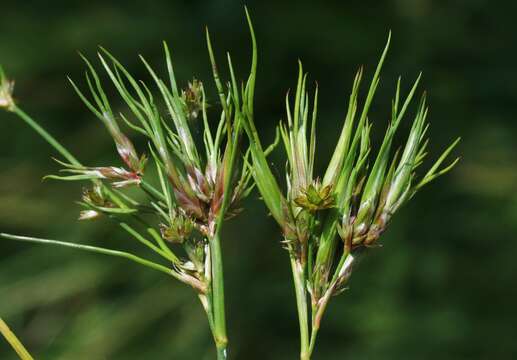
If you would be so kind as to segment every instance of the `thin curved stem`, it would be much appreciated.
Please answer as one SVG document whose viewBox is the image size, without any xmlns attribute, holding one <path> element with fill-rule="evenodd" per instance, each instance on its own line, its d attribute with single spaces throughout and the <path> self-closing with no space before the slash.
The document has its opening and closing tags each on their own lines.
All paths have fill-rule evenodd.
<svg viewBox="0 0 517 360">
<path fill-rule="evenodd" d="M 131 235 L 138 241 L 146 246 L 161 256 L 170 261 L 174 263 L 178 263 L 178 259 L 175 256 L 155 245 L 151 242 L 145 238 L 128 224 L 123 222 L 119 222 L 119 225 Z"/>
<path fill-rule="evenodd" d="M 75 157 L 50 134 L 18 106 L 14 105 L 12 112 L 18 116 L 24 121 L 46 141 L 60 154 L 68 161 L 72 164 L 78 166 L 83 166 Z M 140 241 L 162 256 L 173 262 L 177 261 L 174 255 L 161 249 L 155 247 L 146 240 L 142 238 L 143 237 L 126 224 L 120 223 L 123 228 Z M 151 185 L 144 181 L 142 181 L 141 186 L 146 192 L 160 200 L 164 200 L 166 198 L 162 194 Z M 109 192 L 109 196 L 113 199 L 115 196 L 108 188 L 104 188 Z M 116 202 L 121 206 L 124 204 L 120 202 Z"/>
<path fill-rule="evenodd" d="M 72 243 L 54 240 L 37 238 L 4 233 L 0 233 L 0 237 L 8 239 L 22 241 L 61 246 L 73 248 L 102 254 L 125 258 L 139 264 L 175 277 L 182 282 L 182 279 L 174 271 L 167 267 L 153 262 L 130 253 L 122 251 L 86 245 Z"/>
<path fill-rule="evenodd" d="M 66 148 L 42 127 L 30 116 L 15 104 L 11 110 L 11 112 L 15 114 L 19 117 L 26 123 L 48 143 L 61 155 L 70 163 L 76 166 L 83 166 Z M 118 205 L 123 208 L 127 207 L 109 188 L 105 187 L 104 188 L 110 198 Z"/>
<path fill-rule="evenodd" d="M 19 116 L 23 120 L 45 140 L 60 154 L 68 161 L 72 164 L 77 166 L 81 166 L 81 163 L 65 148 L 51 135 L 35 121 L 26 113 L 21 109 L 18 106 L 14 105 L 12 109 L 12 112 Z"/>
</svg>

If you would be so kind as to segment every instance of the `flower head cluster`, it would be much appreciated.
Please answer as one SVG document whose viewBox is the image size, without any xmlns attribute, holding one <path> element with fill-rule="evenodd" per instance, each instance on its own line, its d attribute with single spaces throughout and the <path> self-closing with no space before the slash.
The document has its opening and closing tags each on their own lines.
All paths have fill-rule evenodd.
<svg viewBox="0 0 517 360">
<path fill-rule="evenodd" d="M 101 47 L 98 55 L 101 65 L 126 107 L 121 111 L 114 111 L 95 68 L 85 57 L 87 92 L 83 92 L 71 79 L 72 86 L 88 108 L 105 126 L 112 138 L 123 165 L 85 166 L 28 115 L 14 105 L 12 97 L 13 84 L 7 80 L 0 67 L 0 107 L 12 111 L 41 135 L 67 162 L 58 161 L 64 168 L 65 175 L 46 177 L 66 181 L 89 181 L 92 186 L 83 192 L 81 205 L 86 209 L 80 212 L 79 220 L 91 220 L 103 215 L 115 221 L 133 238 L 166 260 L 168 264 L 164 265 L 129 252 L 43 239 L 31 238 L 30 241 L 56 244 L 124 258 L 170 275 L 194 288 L 206 312 L 218 351 L 218 356 L 226 356 L 227 337 L 226 333 L 221 238 L 221 229 L 224 221 L 239 212 L 239 203 L 253 188 L 248 152 L 241 158 L 239 146 L 244 118 L 253 111 L 252 104 L 256 71 L 257 51 L 250 17 L 246 9 L 246 15 L 253 42 L 253 50 L 251 71 L 247 81 L 241 84 L 237 83 L 230 55 L 226 54 L 230 81 L 222 85 L 207 29 L 206 37 L 213 76 L 221 109 L 219 118 L 214 125 L 209 123 L 205 90 L 202 82 L 195 79 L 182 89 L 177 84 L 168 47 L 164 42 L 167 78 L 163 80 L 144 58 L 140 57 L 149 75 L 147 81 L 138 80 L 111 54 Z M 126 132 L 120 128 L 124 125 L 147 141 L 149 157 L 138 152 Z M 201 116 L 202 132 L 191 130 L 193 125 L 198 131 Z M 182 247 L 182 256 L 176 255 L 176 247 Z M 149 158 L 151 165 L 146 167 Z"/>
<path fill-rule="evenodd" d="M 76 163 L 57 162 L 64 166 L 65 176 L 52 175 L 47 177 L 66 181 L 89 180 L 93 182 L 93 188 L 84 191 L 82 204 L 85 208 L 80 215 L 81 220 L 94 219 L 104 214 L 122 221 L 121 225 L 140 241 L 173 262 L 173 270 L 179 278 L 193 286 L 202 293 L 208 289 L 211 276 L 209 244 L 219 230 L 221 222 L 237 213 L 239 201 L 250 192 L 252 178 L 247 161 L 238 164 L 237 157 L 243 111 L 247 101 L 237 84 L 230 58 L 228 64 L 232 79 L 226 91 L 220 80 L 207 33 L 209 52 L 222 110 L 215 131 L 209 125 L 205 90 L 202 82 L 198 80 L 191 81 L 184 90 L 177 85 L 168 46 L 164 44 L 168 81 L 161 79 L 145 59 L 140 57 L 160 96 L 156 98 L 147 84 L 134 78 L 114 56 L 102 48 L 98 55 L 101 65 L 127 107 L 126 111 L 115 113 L 103 87 L 100 77 L 92 64 L 83 57 L 87 66 L 86 81 L 89 92 L 89 97 L 70 79 L 71 84 L 87 107 L 105 126 L 112 138 L 123 166 L 86 166 Z M 122 124 L 148 140 L 149 157 L 156 171 L 154 178 L 145 174 L 147 155 L 139 155 L 133 143 L 121 128 Z M 127 223 L 133 220 L 142 223 L 150 223 L 146 231 L 154 238 L 154 244 Z M 128 187 L 137 187 L 147 195 L 147 201 L 138 200 L 123 190 Z M 201 139 L 196 139 L 191 128 L 198 117 L 202 118 L 203 131 Z M 187 259 L 180 259 L 168 246 L 166 242 L 184 247 Z"/>
<path fill-rule="evenodd" d="M 367 115 L 379 82 L 379 76 L 389 44 L 389 39 L 372 80 L 363 107 L 358 106 L 359 88 L 362 77 L 362 68 L 357 74 L 354 81 L 342 130 L 333 154 L 321 181 L 314 174 L 318 93 L 316 89 L 312 103 L 306 90 L 307 76 L 299 64 L 299 74 L 293 108 L 287 94 L 286 101 L 287 121 L 280 124 L 279 128 L 287 158 L 287 192 L 283 192 L 279 186 L 268 163 L 254 124 L 253 115 L 246 118 L 245 128 L 249 138 L 254 179 L 261 194 L 272 215 L 281 227 L 287 248 L 291 257 L 299 305 L 303 303 L 304 297 L 310 295 L 313 315 L 313 328 L 317 330 L 321 316 L 331 295 L 338 293 L 343 290 L 350 275 L 354 249 L 363 246 L 370 246 L 377 242 L 395 212 L 423 186 L 451 169 L 456 164 L 457 159 L 446 167 L 440 168 L 445 159 L 456 145 L 458 140 L 452 143 L 423 177 L 417 178 L 416 171 L 426 157 L 427 108 L 424 94 L 419 102 L 410 132 L 405 145 L 400 151 L 392 151 L 395 135 L 413 99 L 420 77 L 415 82 L 404 100 L 401 95 L 401 79 L 397 82 L 395 96 L 392 103 L 391 116 L 384 138 L 376 155 L 372 153 L 370 142 L 371 123 Z M 300 317 L 307 313 L 302 311 Z"/>
<path fill-rule="evenodd" d="M 114 111 L 93 65 L 85 58 L 88 96 L 70 79 L 79 97 L 108 130 L 123 166 L 84 166 L 53 138 L 16 107 L 12 97 L 13 82 L 8 81 L 0 67 L 0 107 L 17 113 L 64 156 L 69 163 L 58 161 L 63 167 L 64 176 L 51 175 L 47 178 L 71 181 L 89 181 L 92 187 L 83 190 L 79 220 L 89 220 L 104 215 L 114 220 L 135 239 L 171 263 L 165 266 L 126 252 L 90 246 L 65 245 L 126 258 L 171 275 L 196 289 L 206 311 L 220 355 L 226 353 L 226 339 L 221 252 L 219 242 L 222 222 L 238 213 L 240 202 L 256 184 L 269 211 L 280 226 L 291 261 L 300 320 L 303 358 L 310 357 L 323 314 L 331 296 L 343 291 L 352 272 L 352 266 L 357 248 L 373 246 L 386 229 L 394 214 L 425 185 L 452 169 L 459 159 L 446 166 L 441 166 L 460 139 L 453 142 L 422 177 L 416 175 L 426 156 L 427 110 L 425 93 L 418 104 L 406 142 L 394 152 L 395 136 L 412 103 L 420 75 L 404 99 L 401 95 L 401 79 L 397 81 L 389 122 L 382 143 L 374 154 L 370 142 L 372 125 L 368 113 L 379 83 L 379 76 L 388 49 L 390 38 L 382 54 L 364 101 L 359 105 L 359 89 L 363 74 L 361 68 L 355 76 L 341 133 L 325 172 L 319 176 L 315 174 L 316 134 L 318 95 L 317 87 L 311 102 L 307 88 L 307 77 L 300 62 L 294 104 L 288 93 L 285 100 L 286 120 L 279 125 L 275 142 L 267 148 L 263 148 L 255 125 L 253 105 L 257 60 L 256 42 L 249 15 L 246 11 L 253 46 L 253 54 L 250 75 L 245 83 L 237 84 L 230 54 L 227 58 L 230 81 L 225 85 L 221 82 L 208 33 L 207 44 L 221 110 L 218 122 L 212 128 L 208 120 L 206 95 L 203 83 L 195 79 L 182 89 L 177 84 L 168 47 L 164 44 L 167 79 L 162 79 L 142 56 L 142 60 L 153 86 L 135 78 L 112 54 L 102 48 L 98 54 L 101 65 L 127 108 L 118 113 Z M 285 192 L 278 184 L 267 158 L 281 138 L 287 159 Z M 124 125 L 147 141 L 149 156 L 140 153 L 120 126 Z M 238 146 L 243 128 L 249 139 L 249 149 L 239 162 Z M 200 116 L 203 130 L 199 139 L 192 128 Z M 62 242 L 32 238 L 33 241 L 57 244 Z M 174 246 L 182 247 L 184 256 L 176 255 Z M 146 166 L 148 159 L 153 166 L 150 175 Z M 309 340 L 309 311 L 312 319 Z"/>
</svg>

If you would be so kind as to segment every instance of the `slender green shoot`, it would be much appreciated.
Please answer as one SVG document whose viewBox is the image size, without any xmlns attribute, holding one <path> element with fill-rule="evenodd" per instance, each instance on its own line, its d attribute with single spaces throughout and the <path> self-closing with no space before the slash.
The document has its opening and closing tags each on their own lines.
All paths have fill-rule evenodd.
<svg viewBox="0 0 517 360">
<path fill-rule="evenodd" d="M 0 332 L 15 351 L 18 355 L 21 360 L 33 360 L 33 358 L 21 342 L 4 321 L 1 317 L 0 319 Z"/>
</svg>

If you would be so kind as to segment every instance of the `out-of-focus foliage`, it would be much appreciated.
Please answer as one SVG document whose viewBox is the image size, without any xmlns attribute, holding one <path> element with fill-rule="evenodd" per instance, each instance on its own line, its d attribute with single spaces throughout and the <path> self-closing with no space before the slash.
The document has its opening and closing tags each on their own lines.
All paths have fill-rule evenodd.
<svg viewBox="0 0 517 360">
<path fill-rule="evenodd" d="M 357 261 L 349 291 L 334 300 L 327 311 L 314 359 L 511 359 L 517 352 L 515 317 L 517 263 L 514 258 L 517 250 L 517 123 L 514 116 L 517 93 L 517 50 L 513 20 L 517 6 L 513 2 L 465 1 L 446 2 L 393 0 L 380 2 L 248 1 L 258 39 L 260 53 L 255 108 L 256 121 L 267 141 L 274 138 L 274 126 L 283 113 L 285 91 L 296 80 L 298 56 L 320 88 L 318 141 L 323 160 L 330 155 L 346 110 L 348 87 L 359 64 L 372 71 L 389 29 L 393 31 L 392 45 L 371 114 L 373 137 L 380 143 L 397 74 L 404 73 L 413 78 L 423 69 L 422 86 L 428 90 L 432 138 L 431 158 L 454 136 L 461 135 L 461 164 L 448 176 L 427 187 L 406 207 L 401 209 L 384 236 L 383 247 L 372 249 Z M 161 59 L 161 40 L 167 40 L 174 54 L 176 72 L 183 86 L 194 77 L 210 82 L 211 77 L 203 35 L 204 24 L 210 28 L 218 57 L 231 47 L 235 66 L 241 78 L 248 72 L 249 40 L 241 1 L 135 1 L 114 2 L 41 1 L 3 3 L 0 24 L 0 62 L 16 81 L 15 99 L 86 163 L 96 165 L 113 159 L 112 142 L 100 123 L 88 112 L 67 83 L 65 75 L 80 78 L 83 66 L 76 50 L 92 56 L 99 44 L 107 47 L 137 75 L 147 80 L 146 70 L 138 62 L 138 52 L 155 64 Z M 1 240 L 0 245 L 0 314 L 38 359 L 213 359 L 210 332 L 194 293 L 158 273 L 148 272 L 124 261 L 77 252 Z M 294 359 L 298 350 L 297 320 L 289 269 L 276 226 L 255 193 L 243 204 L 249 209 L 226 226 L 223 243 L 229 335 L 234 359 Z M 77 223 L 78 206 L 72 202 L 80 196 L 78 185 L 39 181 L 44 175 L 55 172 L 60 167 L 51 160 L 52 149 L 15 117 L 6 113 L 0 114 L 0 231 L 134 250 L 111 222 Z M 3 340 L 0 344 L 0 359 L 16 358 Z M 286 162 L 279 153 L 271 154 L 279 176 Z M 208 93 L 209 101 L 217 104 L 217 93 Z M 137 147 L 144 148 L 143 138 L 134 137 Z"/>
</svg>

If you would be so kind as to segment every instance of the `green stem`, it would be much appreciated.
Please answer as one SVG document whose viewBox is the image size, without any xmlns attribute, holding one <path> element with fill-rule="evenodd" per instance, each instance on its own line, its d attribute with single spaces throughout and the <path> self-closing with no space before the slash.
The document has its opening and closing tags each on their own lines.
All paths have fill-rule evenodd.
<svg viewBox="0 0 517 360">
<path fill-rule="evenodd" d="M 171 269 L 164 266 L 142 258 L 130 253 L 121 251 L 98 247 L 53 240 L 30 237 L 8 234 L 4 233 L 0 233 L 0 237 L 8 239 L 31 242 L 53 245 L 57 245 L 74 248 L 91 252 L 120 257 L 130 260 L 139 264 L 176 277 L 181 280 Z"/>
<path fill-rule="evenodd" d="M 209 296 L 209 292 L 208 290 L 206 295 L 199 295 L 200 300 L 205 311 L 207 315 L 208 320 L 210 329 L 214 338 L 214 342 L 215 342 L 214 321 L 212 307 L 211 303 L 212 301 L 211 296 Z"/>
<path fill-rule="evenodd" d="M 81 163 L 67 150 L 51 135 L 36 122 L 27 114 L 21 109 L 15 105 L 11 110 L 23 120 L 41 136 L 59 153 L 68 161 L 72 164 L 77 166 L 81 166 Z"/>
<path fill-rule="evenodd" d="M 74 165 L 79 166 L 83 165 L 63 146 L 50 134 L 43 128 L 31 117 L 20 108 L 17 106 L 15 104 L 11 111 L 18 116 L 24 121 L 34 130 L 46 141 L 61 155 L 69 162 Z M 153 187 L 149 184 L 144 181 L 142 181 L 141 185 L 144 190 L 159 198 L 160 200 L 164 200 L 164 196 L 160 193 Z M 112 191 L 106 188 L 108 194 L 119 206 L 123 207 L 120 201 L 117 201 L 117 197 L 113 193 Z"/>
<path fill-rule="evenodd" d="M 5 338 L 16 352 L 21 360 L 33 360 L 33 358 L 20 341 L 16 336 L 10 329 L 6 323 L 0 318 L 0 332 Z"/>
<path fill-rule="evenodd" d="M 298 262 L 293 255 L 290 255 L 291 265 L 295 289 L 299 323 L 300 331 L 300 360 L 310 360 L 309 343 L 309 332 L 307 300 L 307 296 L 305 288 L 305 278 L 302 266 Z"/>
<path fill-rule="evenodd" d="M 41 136 L 59 153 L 72 164 L 78 166 L 82 166 L 82 164 L 65 148 L 51 135 L 27 114 L 21 109 L 15 105 L 12 110 L 12 112 L 19 116 L 23 120 Z M 151 248 L 156 252 L 174 262 L 178 260 L 171 253 L 162 251 L 159 249 L 152 246 L 147 240 L 142 241 L 142 237 L 135 231 L 129 228 L 128 224 L 121 223 L 120 225 L 138 239 Z M 164 196 L 151 185 L 144 181 L 142 181 L 141 185 L 144 190 L 160 200 L 165 200 Z M 105 189 L 112 200 L 113 199 L 120 207 L 125 207 L 125 204 L 117 198 L 115 194 L 109 189 L 105 187 Z"/>
<path fill-rule="evenodd" d="M 219 360 L 225 360 L 227 357 L 227 344 L 228 342 L 226 330 L 225 308 L 224 291 L 224 286 L 223 265 L 219 234 L 218 231 L 210 241 L 211 264 L 212 278 L 212 299 L 214 323 L 214 334 L 217 350 L 217 355 Z"/>
<path fill-rule="evenodd" d="M 164 201 L 166 200 L 165 196 L 154 187 L 150 184 L 144 180 L 142 180 L 140 184 L 141 188 L 152 197 L 156 200 L 160 201 Z"/>
<path fill-rule="evenodd" d="M 148 233 L 153 237 L 163 251 L 167 254 L 169 259 L 175 264 L 181 263 L 179 259 L 165 243 L 160 235 L 155 229 L 149 226 L 147 229 Z"/>
<path fill-rule="evenodd" d="M 162 249 L 158 247 L 144 237 L 129 225 L 123 222 L 119 222 L 119 225 L 131 235 L 138 241 L 152 250 L 161 256 L 174 263 L 178 263 L 178 259 L 174 256 L 166 252 Z"/>
<path fill-rule="evenodd" d="M 219 236 L 217 233 L 211 242 L 212 268 L 213 286 L 211 296 L 201 300 L 207 314 L 209 323 L 212 330 L 217 348 L 218 359 L 223 360 L 227 359 L 226 352 L 227 342 L 224 303 L 224 292 L 223 269 Z M 91 246 L 64 242 L 53 240 L 36 238 L 0 233 L 0 237 L 10 239 L 70 247 L 87 251 L 126 258 L 139 264 L 165 273 L 174 277 L 183 282 L 188 282 L 174 271 L 164 266 L 126 252 Z M 45 140 L 62 156 L 73 165 L 82 166 L 80 162 L 50 134 L 20 108 L 14 105 L 11 111 L 23 120 Z M 162 242 L 158 240 L 160 248 L 156 247 L 127 224 L 120 222 L 121 226 L 138 240 L 156 252 L 174 263 L 178 262 L 176 256 Z M 159 201 L 166 201 L 166 197 L 146 181 L 141 181 L 141 188 L 152 197 Z M 125 208 L 126 206 L 112 191 L 101 183 L 110 198 L 119 206 Z M 159 238 L 156 233 L 150 232 L 155 239 Z M 33 358 L 27 357 L 21 359 L 28 360 Z"/>
<path fill-rule="evenodd" d="M 316 343 L 317 336 L 320 326 L 322 318 L 325 312 L 326 308 L 333 293 L 338 280 L 341 275 L 342 269 L 347 264 L 345 264 L 349 256 L 351 257 L 351 261 L 353 261 L 353 257 L 349 252 L 345 251 L 341 257 L 337 267 L 330 283 L 324 294 L 317 302 L 313 307 L 312 312 L 312 328 L 309 349 L 309 354 L 312 354 Z"/>
<path fill-rule="evenodd" d="M 18 116 L 25 122 L 34 130 L 46 141 L 60 154 L 64 157 L 67 161 L 76 166 L 82 166 L 82 164 L 64 147 L 51 135 L 18 106 L 14 105 L 11 111 Z M 109 197 L 118 205 L 123 208 L 127 207 L 111 190 L 105 187 L 105 189 Z"/>
<path fill-rule="evenodd" d="M 218 340 L 217 333 L 215 328 L 213 306 L 212 285 L 210 282 L 208 285 L 208 289 L 205 295 L 199 295 L 200 300 L 206 313 L 208 319 L 210 330 L 211 330 L 215 345 L 216 345 L 217 357 L 218 360 L 227 360 L 227 346 L 222 346 Z"/>
<path fill-rule="evenodd" d="M 226 360 L 227 358 L 227 350 L 226 346 L 217 346 L 217 359 L 220 360 Z"/>
<path fill-rule="evenodd" d="M 210 244 L 212 257 L 212 296 L 208 298 L 208 304 L 205 308 L 214 337 L 217 348 L 218 359 L 223 360 L 227 359 L 227 342 L 224 300 L 224 290 L 223 267 L 219 236 L 217 232 Z M 91 246 L 64 242 L 53 240 L 43 239 L 0 233 L 0 237 L 10 239 L 70 247 L 87 251 L 126 258 L 142 265 L 165 273 L 185 282 L 176 272 L 164 266 L 126 252 Z M 11 111 L 23 120 L 45 140 L 62 156 L 73 165 L 82 166 L 80 162 L 51 135 L 18 106 L 14 105 Z M 176 263 L 178 259 L 165 249 L 158 248 L 142 237 L 126 224 L 121 223 L 122 227 L 146 245 L 162 256 Z M 147 182 L 141 181 L 141 188 L 152 197 L 160 201 L 165 201 L 166 197 Z M 121 207 L 127 207 L 109 188 L 104 187 L 109 197 Z M 223 205 L 224 209 L 228 200 L 225 200 Z M 235 154 L 230 159 L 234 162 Z M 225 189 L 230 185 L 226 184 Z"/>
<path fill-rule="evenodd" d="M 311 336 L 309 348 L 309 359 L 312 354 L 313 353 L 316 342 L 317 335 L 318 333 L 319 327 L 320 326 L 316 327 L 313 326 L 311 334 Z"/>
</svg>

